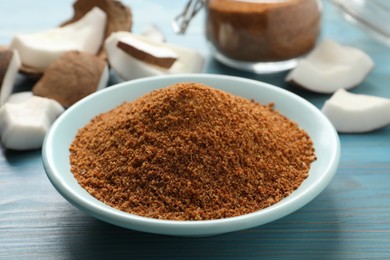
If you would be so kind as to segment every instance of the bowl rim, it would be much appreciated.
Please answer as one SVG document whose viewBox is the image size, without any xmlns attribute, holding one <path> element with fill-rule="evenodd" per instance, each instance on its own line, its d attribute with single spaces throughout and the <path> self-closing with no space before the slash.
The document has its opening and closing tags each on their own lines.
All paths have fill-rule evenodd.
<svg viewBox="0 0 390 260">
<path fill-rule="evenodd" d="M 42 161 L 47 176 L 54 187 L 63 197 L 76 207 L 98 219 L 115 225 L 134 230 L 167 235 L 188 236 L 202 236 L 219 234 L 246 229 L 272 222 L 297 210 L 312 200 L 325 189 L 335 174 L 340 160 L 340 142 L 336 131 L 331 123 L 321 111 L 307 100 L 289 91 L 264 82 L 233 76 L 199 73 L 201 74 L 183 74 L 156 76 L 123 82 L 103 89 L 92 94 L 79 101 L 60 115 L 51 127 L 46 136 L 42 148 Z M 76 112 L 81 104 L 92 102 L 95 98 L 117 90 L 148 82 L 169 80 L 198 82 L 203 80 L 232 81 L 244 83 L 272 91 L 279 95 L 284 95 L 288 98 L 300 103 L 313 113 L 324 125 L 332 138 L 333 150 L 326 168 L 322 170 L 322 174 L 307 188 L 292 199 L 286 200 L 290 195 L 280 201 L 266 208 L 247 214 L 229 218 L 208 220 L 190 221 L 164 220 L 149 218 L 128 213 L 115 209 L 92 197 L 92 201 L 85 199 L 73 189 L 70 184 L 64 182 L 61 176 L 73 173 L 57 171 L 55 163 L 55 139 L 64 119 Z M 102 113 L 98 111 L 95 115 Z"/>
</svg>

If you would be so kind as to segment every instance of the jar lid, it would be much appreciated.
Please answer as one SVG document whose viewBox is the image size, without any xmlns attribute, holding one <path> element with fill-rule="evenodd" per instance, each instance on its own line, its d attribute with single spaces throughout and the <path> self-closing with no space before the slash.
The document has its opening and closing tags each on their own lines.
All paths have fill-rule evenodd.
<svg viewBox="0 0 390 260">
<path fill-rule="evenodd" d="M 388 26 L 390 23 L 390 1 L 376 0 L 332 0 L 333 4 L 341 10 L 345 15 L 347 20 L 355 24 L 360 25 L 364 29 L 370 33 L 371 33 L 374 38 L 390 46 L 390 27 Z"/>
</svg>

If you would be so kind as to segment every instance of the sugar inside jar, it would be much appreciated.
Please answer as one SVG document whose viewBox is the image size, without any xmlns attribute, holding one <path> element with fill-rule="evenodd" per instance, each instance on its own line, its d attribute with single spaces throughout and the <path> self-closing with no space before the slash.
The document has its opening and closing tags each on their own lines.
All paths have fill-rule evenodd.
<svg viewBox="0 0 390 260">
<path fill-rule="evenodd" d="M 286 70 L 295 66 L 297 59 L 311 51 L 315 46 L 320 30 L 322 3 L 318 0 L 208 0 L 202 1 L 206 11 L 205 34 L 211 49 L 211 52 L 218 61 L 235 68 L 261 73 L 266 73 Z"/>
</svg>

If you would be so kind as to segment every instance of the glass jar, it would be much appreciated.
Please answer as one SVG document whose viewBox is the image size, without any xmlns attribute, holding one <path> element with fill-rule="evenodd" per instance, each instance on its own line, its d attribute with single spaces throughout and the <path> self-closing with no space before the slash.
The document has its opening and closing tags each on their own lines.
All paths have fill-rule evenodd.
<svg viewBox="0 0 390 260">
<path fill-rule="evenodd" d="M 260 73 L 270 73 L 290 69 L 296 65 L 297 59 L 311 51 L 314 47 L 320 31 L 321 11 L 321 2 L 317 0 L 198 0 L 189 2 L 185 11 L 190 12 L 191 6 L 193 7 L 191 16 L 187 14 L 187 22 L 183 21 L 181 30 L 186 28 L 190 19 L 204 6 L 206 11 L 205 33 L 212 53 L 217 60 L 229 66 L 239 69 Z"/>
<path fill-rule="evenodd" d="M 362 28 L 368 32 L 376 39 L 390 47 L 390 27 L 388 26 L 390 23 L 390 1 L 378 0 L 332 0 L 332 3 L 341 10 L 344 14 L 347 21 L 351 22 L 357 25 Z"/>
</svg>

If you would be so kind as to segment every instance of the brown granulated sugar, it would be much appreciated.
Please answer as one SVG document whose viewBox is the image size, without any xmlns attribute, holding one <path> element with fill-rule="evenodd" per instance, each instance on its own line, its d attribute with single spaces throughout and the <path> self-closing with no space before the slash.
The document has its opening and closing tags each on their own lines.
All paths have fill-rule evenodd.
<svg viewBox="0 0 390 260">
<path fill-rule="evenodd" d="M 115 208 L 130 213 L 152 218 L 176 220 L 204 220 L 226 218 L 250 213 L 267 207 L 279 201 L 298 188 L 307 176 L 312 162 L 316 159 L 312 142 L 307 133 L 296 124 L 274 110 L 272 104 L 264 105 L 197 83 L 180 83 L 158 90 L 153 91 L 134 101 L 125 103 L 108 112 L 98 115 L 79 131 L 70 147 L 70 156 L 71 170 L 82 187 L 99 200 Z"/>
</svg>

